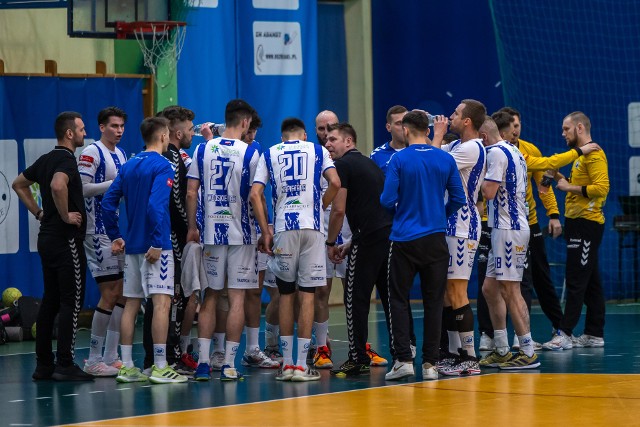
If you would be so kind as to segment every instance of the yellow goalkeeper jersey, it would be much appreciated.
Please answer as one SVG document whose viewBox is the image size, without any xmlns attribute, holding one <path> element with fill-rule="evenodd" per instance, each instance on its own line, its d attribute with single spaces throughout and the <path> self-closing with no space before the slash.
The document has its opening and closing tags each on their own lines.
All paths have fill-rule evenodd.
<svg viewBox="0 0 640 427">
<path fill-rule="evenodd" d="M 582 194 L 576 194 L 568 191 L 565 201 L 565 217 L 570 218 L 582 218 L 603 224 L 605 220 L 602 209 L 605 204 L 610 187 L 608 172 L 608 163 L 604 151 L 595 151 L 586 156 L 581 156 L 573 163 L 570 176 L 567 180 L 572 184 L 582 187 Z"/>
</svg>

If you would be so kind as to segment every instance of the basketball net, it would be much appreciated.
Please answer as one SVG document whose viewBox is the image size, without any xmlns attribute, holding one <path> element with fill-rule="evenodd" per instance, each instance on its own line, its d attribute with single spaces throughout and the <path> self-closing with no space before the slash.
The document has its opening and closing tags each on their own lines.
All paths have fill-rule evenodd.
<svg viewBox="0 0 640 427">
<path fill-rule="evenodd" d="M 157 69 L 160 64 L 166 64 L 170 82 L 174 74 L 184 43 L 186 35 L 186 25 L 182 22 L 146 22 L 143 26 L 133 29 L 133 33 L 143 55 L 144 65 L 149 68 L 155 79 L 158 86 L 165 87 L 159 83 L 157 76 Z"/>
</svg>

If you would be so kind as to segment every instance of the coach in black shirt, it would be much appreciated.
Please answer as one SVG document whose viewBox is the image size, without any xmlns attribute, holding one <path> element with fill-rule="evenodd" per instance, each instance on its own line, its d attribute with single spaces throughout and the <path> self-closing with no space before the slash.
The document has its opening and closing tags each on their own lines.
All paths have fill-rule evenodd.
<svg viewBox="0 0 640 427">
<path fill-rule="evenodd" d="M 32 376 L 34 380 L 53 379 L 63 381 L 93 380 L 93 376 L 87 374 L 74 363 L 74 348 L 77 329 L 77 320 L 84 299 L 86 272 L 86 258 L 83 244 L 86 228 L 86 215 L 81 181 L 74 153 L 77 148 L 83 146 L 86 134 L 84 124 L 79 113 L 63 112 L 56 118 L 55 129 L 58 145 L 50 152 L 42 156 L 14 180 L 12 187 L 29 211 L 41 222 L 37 245 L 43 269 L 44 293 L 37 319 L 36 334 L 36 350 L 37 366 Z M 55 315 L 59 315 L 57 359 L 55 365 L 52 350 L 53 325 Z M 42 200 L 42 210 L 36 202 L 29 187 L 34 183 L 39 183 Z"/>
<path fill-rule="evenodd" d="M 371 295 L 375 284 L 380 296 L 389 327 L 387 264 L 392 217 L 380 204 L 380 198 L 384 185 L 384 175 L 380 168 L 369 158 L 361 154 L 355 147 L 357 139 L 356 132 L 349 123 L 329 125 L 329 134 L 325 146 L 331 154 L 341 180 L 342 186 L 332 204 L 327 241 L 331 261 L 340 262 L 349 254 L 344 295 L 349 343 L 349 359 L 340 368 L 330 371 L 337 375 L 357 375 L 369 372 L 370 358 L 365 350 L 368 334 L 368 319 Z M 336 248 L 335 242 L 342 225 L 345 213 L 353 234 L 350 248 Z"/>
</svg>

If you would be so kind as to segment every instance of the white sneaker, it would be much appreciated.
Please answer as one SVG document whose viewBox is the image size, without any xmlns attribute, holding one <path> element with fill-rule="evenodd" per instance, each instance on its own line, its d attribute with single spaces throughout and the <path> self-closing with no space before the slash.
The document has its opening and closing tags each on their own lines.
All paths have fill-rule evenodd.
<svg viewBox="0 0 640 427">
<path fill-rule="evenodd" d="M 315 381 L 321 378 L 320 374 L 314 367 L 309 365 L 305 370 L 300 366 L 296 366 L 293 372 L 293 374 L 290 380 L 293 382 L 298 382 Z"/>
<path fill-rule="evenodd" d="M 222 367 L 225 363 L 225 353 L 223 352 L 214 352 L 210 357 L 210 366 L 213 371 L 220 371 Z"/>
<path fill-rule="evenodd" d="M 572 349 L 573 345 L 571 338 L 567 336 L 564 332 L 558 331 L 551 341 L 547 342 L 542 345 L 542 348 L 548 350 L 556 351 Z"/>
<path fill-rule="evenodd" d="M 422 372 L 423 380 L 437 380 L 439 376 L 438 372 L 435 366 L 427 362 L 426 362 L 422 364 Z"/>
<path fill-rule="evenodd" d="M 599 348 L 604 347 L 605 343 L 603 338 L 585 334 L 578 337 L 572 335 L 571 339 L 573 346 L 578 348 L 587 347 Z"/>
<path fill-rule="evenodd" d="M 534 351 L 541 351 L 543 348 L 542 344 L 536 341 L 532 341 L 532 345 L 534 349 Z"/>
<path fill-rule="evenodd" d="M 114 377 L 118 375 L 119 369 L 106 364 L 101 360 L 93 362 L 85 361 L 85 364 L 83 370 L 87 373 L 92 375 L 96 377 Z"/>
<path fill-rule="evenodd" d="M 479 349 L 481 351 L 493 351 L 495 348 L 495 344 L 494 339 L 490 337 L 484 332 L 483 331 L 480 338 Z"/>
<path fill-rule="evenodd" d="M 519 351 L 520 347 L 519 340 L 518 336 L 514 334 L 513 342 L 512 346 L 512 350 L 516 352 Z"/>
<path fill-rule="evenodd" d="M 282 367 L 278 370 L 278 371 L 275 378 L 277 381 L 290 381 L 293 376 L 294 372 L 296 368 L 294 365 L 286 365 Z"/>
<path fill-rule="evenodd" d="M 385 380 L 399 380 L 414 375 L 414 370 L 412 362 L 404 362 L 396 361 L 392 368 L 385 376 Z"/>
<path fill-rule="evenodd" d="M 280 367 L 280 363 L 272 359 L 259 349 L 252 350 L 254 351 L 244 353 L 241 363 L 244 366 L 260 368 L 269 369 L 276 369 Z"/>
</svg>

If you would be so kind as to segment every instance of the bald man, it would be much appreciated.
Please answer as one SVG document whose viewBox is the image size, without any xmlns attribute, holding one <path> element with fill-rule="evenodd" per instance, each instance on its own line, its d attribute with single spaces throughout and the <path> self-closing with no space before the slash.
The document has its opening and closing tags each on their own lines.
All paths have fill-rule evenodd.
<svg viewBox="0 0 640 427">
<path fill-rule="evenodd" d="M 315 120 L 317 137 L 318 137 L 318 142 L 323 146 L 325 145 L 327 140 L 328 134 L 327 126 L 331 124 L 338 124 L 339 120 L 336 114 L 329 110 L 324 110 L 317 115 Z"/>
</svg>

